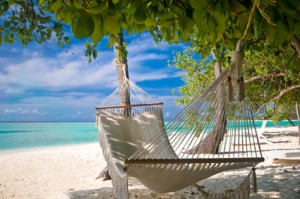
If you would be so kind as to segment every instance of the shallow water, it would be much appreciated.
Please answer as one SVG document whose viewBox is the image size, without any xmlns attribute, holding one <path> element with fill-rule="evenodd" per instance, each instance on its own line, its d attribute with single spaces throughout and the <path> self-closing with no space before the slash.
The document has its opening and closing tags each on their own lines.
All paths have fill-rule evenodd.
<svg viewBox="0 0 300 199">
<path fill-rule="evenodd" d="M 67 145 L 89 143 L 94 142 L 98 142 L 98 132 L 94 122 L 6 122 L 8 123 L 2 122 L 0 124 L 0 150 L 11 150 L 27 148 L 45 147 L 52 146 Z M 272 121 L 268 121 L 266 127 L 283 127 L 290 126 L 290 123 L 287 121 L 282 121 L 275 125 Z M 259 120 L 254 122 L 257 128 L 261 127 L 263 121 Z M 294 120 L 294 121 L 297 126 L 298 122 Z"/>
</svg>

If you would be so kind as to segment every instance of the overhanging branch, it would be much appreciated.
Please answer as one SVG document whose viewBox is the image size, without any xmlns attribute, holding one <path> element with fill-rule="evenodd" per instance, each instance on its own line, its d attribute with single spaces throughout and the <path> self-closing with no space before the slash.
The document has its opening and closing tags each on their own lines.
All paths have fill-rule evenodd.
<svg viewBox="0 0 300 199">
<path fill-rule="evenodd" d="M 300 84 L 296 85 L 294 85 L 281 90 L 280 90 L 279 94 L 278 94 L 274 97 L 273 97 L 265 102 L 258 110 L 258 111 L 262 109 L 265 105 L 273 101 L 275 101 L 275 105 L 274 109 L 276 109 L 278 105 L 280 98 L 287 93 L 295 89 L 300 88 Z"/>
<path fill-rule="evenodd" d="M 288 75 L 287 73 L 278 73 L 274 74 L 269 74 L 263 75 L 263 74 L 252 77 L 249 78 L 245 80 L 245 83 L 249 83 L 254 81 L 258 79 L 272 78 L 275 77 L 284 77 Z"/>
</svg>

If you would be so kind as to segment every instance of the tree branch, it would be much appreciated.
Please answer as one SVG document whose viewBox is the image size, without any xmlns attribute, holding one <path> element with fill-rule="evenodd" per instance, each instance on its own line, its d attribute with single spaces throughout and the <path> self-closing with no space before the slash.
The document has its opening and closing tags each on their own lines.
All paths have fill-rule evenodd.
<svg viewBox="0 0 300 199">
<path fill-rule="evenodd" d="M 288 92 L 295 89 L 300 88 L 300 84 L 296 85 L 294 85 L 281 90 L 280 90 L 279 94 L 274 97 L 271 97 L 273 98 L 267 100 L 258 110 L 259 111 L 267 104 L 273 101 L 275 101 L 275 104 L 274 109 L 276 109 L 278 105 L 278 103 L 281 97 L 287 93 Z"/>
<path fill-rule="evenodd" d="M 263 74 L 248 78 L 249 79 L 245 80 L 245 83 L 249 83 L 254 81 L 258 79 L 270 78 L 275 77 L 284 77 L 288 75 L 287 73 L 272 73 L 274 74 L 269 74 L 263 75 Z"/>
</svg>

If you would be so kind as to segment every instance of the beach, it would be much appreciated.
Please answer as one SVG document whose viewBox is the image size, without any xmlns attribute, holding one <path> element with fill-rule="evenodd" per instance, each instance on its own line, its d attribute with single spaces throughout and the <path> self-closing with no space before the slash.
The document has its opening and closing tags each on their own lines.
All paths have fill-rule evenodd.
<svg viewBox="0 0 300 199">
<path fill-rule="evenodd" d="M 41 198 L 58 199 L 69 198 L 80 199 L 113 198 L 113 192 L 111 181 L 107 181 L 95 180 L 100 172 L 106 165 L 99 143 L 93 143 L 91 144 L 83 144 L 31 149 L 0 152 L 0 199 L 12 198 L 33 199 Z M 274 158 L 286 158 L 286 154 L 296 154 L 291 158 L 300 159 L 300 145 L 298 145 L 298 140 L 297 127 L 287 127 L 285 128 L 266 128 L 264 135 L 269 141 L 262 140 L 261 147 L 265 158 L 265 162 L 258 164 L 256 168 L 258 192 L 256 193 L 251 192 L 250 198 L 280 198 L 295 199 L 300 198 L 300 165 L 296 164 L 272 164 Z M 159 194 L 147 189 L 136 180 L 129 178 L 129 186 L 130 198 L 201 198 L 195 187 L 190 187 L 173 193 Z M 227 172 L 223 172 L 197 184 L 205 188 L 209 191 L 212 190 L 216 191 L 215 186 L 222 191 L 222 186 L 232 184 L 233 179 L 242 178 L 248 174 L 251 168 L 246 168 Z M 224 189 L 230 189 L 228 186 Z"/>
</svg>

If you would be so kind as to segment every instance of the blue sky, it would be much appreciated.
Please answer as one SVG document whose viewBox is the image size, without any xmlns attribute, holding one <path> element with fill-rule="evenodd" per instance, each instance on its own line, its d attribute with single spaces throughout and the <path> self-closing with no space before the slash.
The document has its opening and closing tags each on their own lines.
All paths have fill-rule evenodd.
<svg viewBox="0 0 300 199">
<path fill-rule="evenodd" d="M 107 42 L 105 38 L 98 46 L 98 58 L 89 64 L 84 56 L 84 41 L 80 40 L 74 40 L 72 45 L 65 48 L 61 48 L 54 43 L 41 44 L 31 43 L 25 48 L 17 42 L 12 45 L 2 43 L 0 47 L 0 121 L 94 121 L 95 117 L 95 107 L 111 92 L 116 88 L 117 84 L 116 68 L 113 62 L 114 55 L 112 49 L 106 49 Z M 130 79 L 154 97 L 164 102 L 164 112 L 165 120 L 169 120 L 176 115 L 180 108 L 176 106 L 174 101 L 178 96 L 172 94 L 172 89 L 183 85 L 179 75 L 180 71 L 174 68 L 168 66 L 167 60 L 173 60 L 174 52 L 181 51 L 185 48 L 185 44 L 171 45 L 164 43 L 156 44 L 148 33 L 139 35 L 129 36 L 124 35 L 127 43 L 129 71 Z"/>
</svg>

